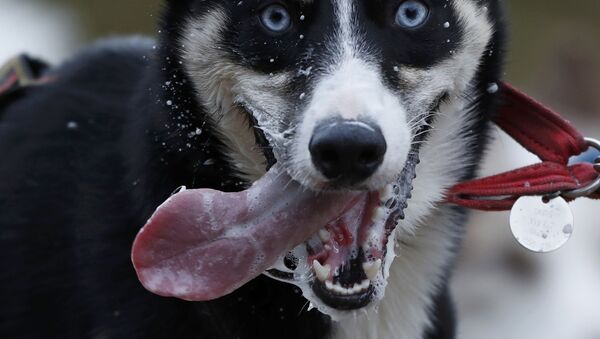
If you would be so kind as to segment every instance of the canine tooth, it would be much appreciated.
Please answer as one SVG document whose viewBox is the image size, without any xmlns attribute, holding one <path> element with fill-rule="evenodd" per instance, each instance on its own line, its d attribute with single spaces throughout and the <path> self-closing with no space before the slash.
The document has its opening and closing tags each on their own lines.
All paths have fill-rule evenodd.
<svg viewBox="0 0 600 339">
<path fill-rule="evenodd" d="M 332 282 L 330 281 L 326 281 L 325 284 L 327 289 L 330 290 L 334 290 L 334 286 Z"/>
<path fill-rule="evenodd" d="M 377 261 L 371 262 L 363 263 L 363 269 L 369 280 L 374 280 L 377 276 L 382 264 L 382 260 L 380 259 L 375 260 Z"/>
<path fill-rule="evenodd" d="M 378 222 L 376 221 L 382 220 L 386 217 L 387 213 L 387 212 L 384 208 L 380 207 L 378 207 L 373 215 L 372 220 L 374 222 Z"/>
<path fill-rule="evenodd" d="M 324 267 L 319 261 L 315 260 L 313 262 L 313 268 L 316 274 L 317 278 L 321 281 L 325 281 L 329 276 L 331 270 L 331 266 L 327 263 Z"/>
<path fill-rule="evenodd" d="M 323 242 L 327 242 L 331 239 L 331 235 L 329 231 L 325 229 L 321 229 L 319 232 L 319 236 L 322 241 Z"/>
<path fill-rule="evenodd" d="M 360 286 L 361 286 L 361 289 L 364 290 L 368 289 L 371 283 L 371 281 L 367 279 L 365 279 Z"/>
</svg>

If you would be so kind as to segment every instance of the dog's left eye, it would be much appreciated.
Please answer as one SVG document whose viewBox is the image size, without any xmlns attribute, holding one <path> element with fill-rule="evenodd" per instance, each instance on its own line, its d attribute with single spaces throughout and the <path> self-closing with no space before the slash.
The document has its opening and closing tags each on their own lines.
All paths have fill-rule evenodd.
<svg viewBox="0 0 600 339">
<path fill-rule="evenodd" d="M 420 1 L 414 0 L 408 0 L 401 3 L 396 14 L 396 24 L 404 28 L 416 28 L 424 24 L 427 20 L 429 16 L 429 9 L 426 4 Z"/>
<path fill-rule="evenodd" d="M 268 30 L 274 33 L 282 33 L 286 31 L 290 28 L 291 24 L 291 18 L 290 14 L 286 8 L 278 4 L 274 4 L 267 7 L 261 12 L 260 17 L 263 26 Z"/>
</svg>

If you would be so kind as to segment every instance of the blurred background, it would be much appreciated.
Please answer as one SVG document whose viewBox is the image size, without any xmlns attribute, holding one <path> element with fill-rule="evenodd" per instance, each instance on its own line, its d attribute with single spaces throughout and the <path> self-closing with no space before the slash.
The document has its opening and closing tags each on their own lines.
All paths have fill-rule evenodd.
<svg viewBox="0 0 600 339">
<path fill-rule="evenodd" d="M 459 339 L 600 339 L 600 212 L 600 203 L 582 200 L 572 205 L 576 219 L 575 232 L 570 242 L 559 251 L 549 254 L 532 254 L 519 247 L 512 238 L 506 213 L 475 213 L 470 223 L 464 248 L 461 254 L 453 286 L 460 319 Z M 507 80 L 555 108 L 572 121 L 588 136 L 600 137 L 600 0 L 512 0 L 508 2 L 511 40 L 507 62 Z M 126 1 L 96 0 L 0 0 L 0 63 L 15 54 L 25 52 L 56 63 L 68 57 L 84 45 L 100 38 L 129 34 L 154 35 L 161 6 L 160 0 L 130 0 Z M 486 160 L 482 175 L 492 174 L 537 161 L 501 132 L 496 130 L 496 140 Z"/>
</svg>

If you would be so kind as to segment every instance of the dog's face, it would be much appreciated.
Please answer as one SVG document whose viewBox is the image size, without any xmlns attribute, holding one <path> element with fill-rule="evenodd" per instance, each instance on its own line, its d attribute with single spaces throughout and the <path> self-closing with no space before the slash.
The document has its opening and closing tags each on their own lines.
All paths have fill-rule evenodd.
<svg viewBox="0 0 600 339">
<path fill-rule="evenodd" d="M 489 45 L 493 30 L 490 9 L 498 6 L 494 0 L 280 0 L 215 0 L 193 1 L 171 3 L 175 11 L 185 14 L 179 33 L 180 60 L 198 95 L 198 99 L 221 135 L 232 163 L 244 178 L 253 181 L 265 173 L 270 152 L 291 177 L 310 190 L 358 190 L 382 193 L 400 175 L 409 155 L 421 142 L 420 135 L 429 131 L 435 117 L 454 114 L 452 109 L 466 105 L 484 53 L 490 53 Z M 422 218 L 428 211 L 423 207 L 414 219 Z M 257 141 L 257 129 L 266 138 L 264 142 Z M 431 183 L 436 198 L 442 189 Z M 323 267 L 315 267 L 317 277 L 323 271 Z M 391 257 L 385 265 L 389 269 Z"/>
<path fill-rule="evenodd" d="M 233 157 L 243 175 L 255 178 L 264 170 L 262 152 L 256 148 L 252 132 L 239 120 L 248 119 L 239 109 L 247 111 L 267 137 L 277 158 L 297 181 L 312 189 L 340 188 L 379 190 L 398 176 L 417 133 L 444 99 L 462 95 L 474 75 L 492 30 L 480 0 L 456 0 L 357 1 L 349 0 L 321 1 L 290 0 L 286 1 L 213 1 L 193 2 L 181 38 L 185 66 L 210 114 L 225 128 L 233 129 L 241 141 L 231 141 Z"/>
</svg>

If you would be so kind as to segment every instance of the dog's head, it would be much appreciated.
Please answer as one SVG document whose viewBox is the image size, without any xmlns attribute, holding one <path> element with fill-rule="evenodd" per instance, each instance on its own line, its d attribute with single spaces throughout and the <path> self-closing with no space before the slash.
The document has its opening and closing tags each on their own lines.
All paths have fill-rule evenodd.
<svg viewBox="0 0 600 339">
<path fill-rule="evenodd" d="M 395 223 L 390 228 L 385 213 L 406 201 L 394 201 L 394 182 L 413 178 L 402 178 L 401 174 L 411 156 L 417 154 L 426 134 L 431 132 L 437 118 L 454 119 L 457 124 L 467 124 L 468 115 L 459 113 L 476 101 L 483 90 L 475 87 L 488 82 L 481 75 L 481 69 L 494 52 L 492 37 L 499 4 L 494 0 L 327 0 L 268 0 L 189 0 L 170 2 L 169 27 L 176 31 L 176 42 L 172 45 L 204 111 L 215 126 L 225 146 L 224 151 L 241 177 L 251 181 L 258 179 L 275 160 L 295 180 L 309 190 L 354 190 L 372 192 L 358 215 L 344 217 L 362 220 L 344 238 L 353 240 L 353 245 L 344 247 L 343 240 L 346 229 L 335 222 L 324 229 L 304 246 L 312 274 L 310 284 L 315 297 L 334 309 L 352 309 L 365 306 L 371 301 L 375 286 L 384 285 L 393 256 L 393 241 L 387 241 L 393 232 Z M 443 184 L 430 183 L 432 192 L 415 219 L 425 216 L 443 189 Z M 297 259 L 288 257 L 288 268 L 298 266 Z M 450 172 L 468 164 L 451 164 Z M 438 135 L 437 142 L 452 142 L 450 136 L 444 140 Z"/>
</svg>

